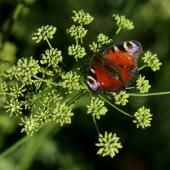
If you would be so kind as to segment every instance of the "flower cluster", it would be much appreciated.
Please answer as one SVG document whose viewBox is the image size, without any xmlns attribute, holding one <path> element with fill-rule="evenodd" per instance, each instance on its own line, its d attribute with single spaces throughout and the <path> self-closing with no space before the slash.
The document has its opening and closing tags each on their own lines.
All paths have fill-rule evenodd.
<svg viewBox="0 0 170 170">
<path fill-rule="evenodd" d="M 40 67 L 37 60 L 36 60 L 31 57 L 29 58 L 25 58 L 19 59 L 16 66 L 14 66 L 8 70 L 6 71 L 8 72 L 7 76 L 11 79 L 14 77 L 19 81 L 23 82 L 25 84 L 31 84 L 33 83 L 33 79 L 32 78 L 37 75 L 40 71 Z"/>
<path fill-rule="evenodd" d="M 115 104 L 125 106 L 128 102 L 129 94 L 126 93 L 126 91 L 121 91 L 118 93 L 112 93 L 113 96 L 115 100 Z"/>
<path fill-rule="evenodd" d="M 42 41 L 43 40 L 53 39 L 53 37 L 57 29 L 56 27 L 49 25 L 45 25 L 45 26 L 40 27 L 42 28 L 38 28 L 37 32 L 33 33 L 32 38 L 36 43 L 38 43 Z"/>
<path fill-rule="evenodd" d="M 145 76 L 143 76 L 139 75 L 138 79 L 136 81 L 136 87 L 140 92 L 141 93 L 147 93 L 149 90 L 151 86 L 149 83 L 149 81 L 145 79 Z"/>
<path fill-rule="evenodd" d="M 7 102 L 5 106 L 7 114 L 8 112 L 10 117 L 13 115 L 18 116 L 22 114 L 22 107 L 23 103 L 19 101 L 18 100 L 18 99 L 13 98 Z"/>
<path fill-rule="evenodd" d="M 109 156 L 112 158 L 120 151 L 118 150 L 122 148 L 121 142 L 120 144 L 119 140 L 119 136 L 118 138 L 115 132 L 114 134 L 110 132 L 111 133 L 105 132 L 104 135 L 100 134 L 99 133 L 98 143 L 96 143 L 96 146 L 100 147 L 99 148 L 98 152 L 96 153 L 99 155 L 104 156 L 102 157 Z"/>
<path fill-rule="evenodd" d="M 67 74 L 62 74 L 61 77 L 62 77 L 62 81 L 60 82 L 60 86 L 63 88 L 67 89 L 67 93 L 71 93 L 75 90 L 80 90 L 82 88 L 80 76 L 76 73 L 71 71 L 69 72 L 65 73 Z"/>
<path fill-rule="evenodd" d="M 113 14 L 112 16 L 116 22 L 117 27 L 118 25 L 118 31 L 117 29 L 116 34 L 118 34 L 119 33 L 121 29 L 132 30 L 134 29 L 134 25 L 133 22 L 128 19 L 123 15 Z"/>
<path fill-rule="evenodd" d="M 73 57 L 77 60 L 76 61 L 79 59 L 83 58 L 86 54 L 85 48 L 80 46 L 81 45 L 74 45 L 74 44 L 68 47 L 68 55 L 73 56 L 75 56 Z"/>
<path fill-rule="evenodd" d="M 72 25 L 67 31 L 68 34 L 76 40 L 81 39 L 85 37 L 87 33 L 87 30 L 83 27 L 80 25 L 81 26 Z"/>
<path fill-rule="evenodd" d="M 142 58 L 147 67 L 149 67 L 153 70 L 151 71 L 156 71 L 160 69 L 160 67 L 162 64 L 159 60 L 157 56 L 157 54 L 154 54 L 149 51 L 148 51 L 146 52 L 145 52 L 143 57 Z"/>
<path fill-rule="evenodd" d="M 8 87 L 6 82 L 2 82 L 1 84 L 0 82 L 0 95 L 4 95 L 8 90 Z"/>
<path fill-rule="evenodd" d="M 70 124 L 71 122 L 71 118 L 74 114 L 72 111 L 71 107 L 67 105 L 66 104 L 63 100 L 63 97 L 60 96 L 57 91 L 49 89 L 46 90 L 39 93 L 38 96 L 33 96 L 31 97 L 35 99 L 32 99 L 32 114 L 28 117 L 26 117 L 22 118 L 22 125 L 23 127 L 21 131 L 26 133 L 28 135 L 32 135 L 36 132 L 46 123 L 50 122 L 54 122 L 59 126 L 63 126 L 66 124 Z"/>
<path fill-rule="evenodd" d="M 19 125 L 23 126 L 21 130 L 21 133 L 25 132 L 27 135 L 31 136 L 40 129 L 40 124 L 38 123 L 40 123 L 37 119 L 33 118 L 32 114 L 30 117 L 25 117 L 21 119 L 22 123 Z"/>
<path fill-rule="evenodd" d="M 83 10 L 77 11 L 76 12 L 74 9 L 72 18 L 73 22 L 84 25 L 88 25 L 94 20 L 94 16 L 93 18 L 89 13 L 85 13 Z"/>
<path fill-rule="evenodd" d="M 95 54 L 95 52 L 99 52 L 103 46 L 111 43 L 112 41 L 112 39 L 109 39 L 109 37 L 102 33 L 100 33 L 97 37 L 97 42 L 91 42 L 93 43 L 89 45 L 91 52 L 92 50 Z"/>
<path fill-rule="evenodd" d="M 89 105 L 87 105 L 87 110 L 88 108 L 87 113 L 90 114 L 97 119 L 100 119 L 101 116 L 105 115 L 108 110 L 104 105 L 104 101 L 102 101 L 102 100 L 98 98 L 92 97 Z"/>
<path fill-rule="evenodd" d="M 53 66 L 51 67 L 55 67 L 59 64 L 58 63 L 62 61 L 62 58 L 61 51 L 60 51 L 56 48 L 57 49 L 51 48 L 53 49 L 47 49 L 43 55 L 42 53 L 42 59 L 40 61 L 41 64 L 46 64 L 48 67 Z"/>
<path fill-rule="evenodd" d="M 134 115 L 135 119 L 134 121 L 133 119 L 133 123 L 135 123 L 138 129 L 140 126 L 141 128 L 144 129 L 147 127 L 151 126 L 152 114 L 150 113 L 150 109 L 146 108 L 143 106 L 137 110 Z"/>
</svg>

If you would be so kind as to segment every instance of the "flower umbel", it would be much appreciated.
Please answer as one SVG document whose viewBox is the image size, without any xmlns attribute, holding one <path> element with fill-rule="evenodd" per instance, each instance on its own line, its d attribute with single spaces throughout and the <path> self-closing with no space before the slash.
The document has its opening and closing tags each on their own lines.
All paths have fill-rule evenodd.
<svg viewBox="0 0 170 170">
<path fill-rule="evenodd" d="M 59 103 L 56 103 L 54 111 L 53 109 L 52 117 L 53 121 L 59 125 L 62 126 L 65 124 L 70 124 L 71 122 L 71 118 L 74 114 L 69 106 L 65 105 L 65 103 L 62 103 L 62 104 L 58 102 Z"/>
<path fill-rule="evenodd" d="M 18 60 L 17 65 L 12 67 L 12 68 L 8 70 L 8 75 L 7 75 L 11 80 L 14 77 L 18 80 L 26 84 L 31 84 L 33 82 L 32 77 L 36 76 L 40 71 L 40 67 L 38 63 L 38 60 L 34 60 L 31 56 L 30 58 L 23 58 Z"/>
<path fill-rule="evenodd" d="M 68 91 L 66 92 L 71 93 L 75 90 L 80 90 L 82 86 L 81 83 L 80 76 L 76 73 L 71 71 L 69 72 L 68 72 L 65 74 L 60 75 L 62 76 L 62 82 L 61 80 L 60 84 L 62 87 L 67 89 Z"/>
<path fill-rule="evenodd" d="M 6 82 L 2 82 L 1 84 L 0 82 L 0 95 L 4 95 L 8 90 L 8 87 Z"/>
<path fill-rule="evenodd" d="M 92 50 L 95 54 L 95 52 L 99 52 L 103 46 L 104 45 L 110 44 L 112 41 L 112 39 L 109 39 L 109 37 L 102 33 L 100 33 L 97 37 L 97 42 L 91 42 L 93 43 L 89 45 L 91 51 Z"/>
<path fill-rule="evenodd" d="M 115 132 L 114 134 L 110 132 L 111 133 L 105 132 L 104 135 L 100 134 L 99 133 L 98 143 L 96 143 L 96 146 L 100 147 L 99 148 L 98 152 L 96 153 L 99 155 L 104 156 L 102 157 L 109 156 L 112 158 L 120 151 L 118 150 L 122 148 L 121 142 L 120 144 L 119 140 L 119 136 L 118 138 Z"/>
<path fill-rule="evenodd" d="M 13 98 L 8 102 L 7 103 L 5 107 L 6 109 L 7 114 L 8 112 L 11 118 L 12 115 L 18 116 L 22 114 L 22 103 L 18 101 L 18 99 Z"/>
<path fill-rule="evenodd" d="M 104 105 L 104 101 L 101 100 L 101 99 L 94 97 L 92 97 L 89 105 L 87 105 L 87 110 L 88 108 L 87 113 L 92 115 L 93 116 L 97 119 L 100 119 L 100 115 L 101 116 L 105 115 L 108 110 Z"/>
<path fill-rule="evenodd" d="M 128 102 L 129 94 L 126 93 L 126 91 L 121 91 L 118 93 L 113 92 L 112 94 L 115 100 L 115 104 L 125 106 Z"/>
<path fill-rule="evenodd" d="M 62 61 L 62 58 L 61 51 L 60 51 L 57 49 L 51 48 L 53 49 L 47 49 L 45 52 L 45 54 L 42 54 L 42 59 L 40 60 L 41 64 L 47 64 L 47 66 L 49 66 L 56 67 L 58 63 Z"/>
<path fill-rule="evenodd" d="M 151 71 L 156 71 L 160 69 L 160 67 L 162 64 L 159 60 L 157 56 L 157 54 L 154 54 L 149 51 L 148 51 L 146 52 L 145 52 L 143 57 L 142 58 L 144 62 L 146 65 L 147 66 L 151 68 L 153 70 Z"/>
<path fill-rule="evenodd" d="M 117 29 L 116 34 L 118 34 L 119 33 L 121 29 L 132 30 L 134 29 L 134 25 L 133 22 L 128 19 L 123 15 L 113 14 L 112 16 L 116 22 L 117 27 L 118 25 L 118 31 Z"/>
<path fill-rule="evenodd" d="M 43 26 L 39 28 L 38 28 L 37 32 L 33 33 L 32 38 L 33 40 L 37 43 L 41 42 L 42 40 L 53 39 L 53 37 L 57 29 L 56 27 L 50 25 L 47 25 Z"/>
<path fill-rule="evenodd" d="M 73 10 L 73 17 L 72 15 L 73 22 L 84 25 L 88 25 L 94 20 L 94 16 L 93 18 L 89 13 L 86 13 L 82 10 L 77 11 Z"/>
<path fill-rule="evenodd" d="M 81 45 L 74 45 L 74 44 L 68 47 L 68 55 L 75 56 L 73 57 L 77 60 L 76 61 L 79 59 L 83 58 L 86 54 L 85 48 L 80 46 Z"/>
<path fill-rule="evenodd" d="M 146 129 L 144 128 L 151 126 L 152 114 L 150 113 L 150 109 L 146 108 L 144 107 L 146 106 L 143 106 L 137 110 L 134 115 L 135 119 L 134 121 L 133 119 L 133 123 L 135 123 L 138 129 L 140 126 L 142 129 Z"/>
<path fill-rule="evenodd" d="M 40 129 L 40 125 L 38 120 L 31 115 L 30 117 L 26 117 L 20 120 L 22 120 L 21 126 L 22 124 L 23 128 L 22 127 L 21 132 L 25 132 L 27 135 L 31 136 Z"/>
<path fill-rule="evenodd" d="M 73 37 L 77 42 L 78 39 L 82 39 L 84 36 L 85 38 L 85 36 L 87 32 L 87 31 L 84 27 L 80 26 L 72 25 L 67 31 L 68 35 L 69 33 L 71 37 Z"/>
<path fill-rule="evenodd" d="M 151 86 L 149 83 L 149 81 L 145 79 L 145 76 L 143 76 L 139 75 L 138 79 L 136 81 L 136 87 L 140 92 L 141 93 L 147 93 L 149 90 Z"/>
</svg>

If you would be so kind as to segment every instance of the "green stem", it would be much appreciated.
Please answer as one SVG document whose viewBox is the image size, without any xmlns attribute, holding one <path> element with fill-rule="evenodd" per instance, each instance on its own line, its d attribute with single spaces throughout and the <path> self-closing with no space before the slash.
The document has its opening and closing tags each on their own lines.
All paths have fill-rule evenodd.
<svg viewBox="0 0 170 170">
<path fill-rule="evenodd" d="M 51 135 L 53 132 L 53 130 L 56 125 L 54 124 L 49 124 L 43 128 L 40 132 L 31 137 L 31 138 L 32 139 L 25 143 L 25 144 L 21 154 L 21 158 L 18 161 L 16 169 L 19 170 L 26 170 L 30 169 L 30 167 L 32 163 L 35 158 L 35 157 L 40 150 L 42 146 L 43 145 L 45 140 L 49 139 Z M 58 131 L 61 129 L 54 129 Z"/>
<path fill-rule="evenodd" d="M 37 76 L 35 76 L 33 77 L 41 81 L 47 83 L 45 84 L 50 84 L 56 86 L 61 86 L 59 85 L 61 84 L 57 83 L 47 80 L 43 79 Z"/>
<path fill-rule="evenodd" d="M 113 104 L 107 99 L 101 95 L 99 95 L 100 98 L 114 108 L 125 115 L 129 117 L 133 117 L 133 116 L 119 108 Z"/>
<path fill-rule="evenodd" d="M 69 105 L 73 104 L 74 103 L 80 98 L 88 91 L 86 90 L 82 91 L 81 91 L 67 102 L 65 102 Z"/>
<path fill-rule="evenodd" d="M 162 92 L 148 93 L 144 94 L 136 93 L 127 93 L 131 96 L 140 97 L 153 96 L 163 95 L 167 95 L 170 94 L 170 91 L 166 91 L 168 92 Z"/>
<path fill-rule="evenodd" d="M 122 29 L 120 28 L 122 27 L 119 27 L 116 32 L 117 35 L 120 31 Z"/>
<path fill-rule="evenodd" d="M 24 137 L 19 140 L 13 145 L 0 154 L 0 159 L 2 157 L 6 157 L 7 156 L 13 152 L 15 150 L 26 141 L 29 139 L 29 136 L 26 136 Z"/>
<path fill-rule="evenodd" d="M 94 116 L 93 115 L 93 120 L 96 130 L 99 136 L 100 133 L 96 120 Z"/>
<path fill-rule="evenodd" d="M 53 48 L 49 40 L 48 39 L 47 37 L 46 39 L 45 39 L 47 43 L 51 50 Z"/>
<path fill-rule="evenodd" d="M 146 67 L 148 66 L 144 65 L 142 66 L 139 68 L 138 67 L 138 71 L 140 71 Z"/>
</svg>

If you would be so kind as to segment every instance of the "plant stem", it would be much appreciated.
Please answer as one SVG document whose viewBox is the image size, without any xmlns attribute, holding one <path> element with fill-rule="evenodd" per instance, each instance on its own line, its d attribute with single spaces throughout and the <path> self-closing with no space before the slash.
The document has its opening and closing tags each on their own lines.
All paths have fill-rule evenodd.
<svg viewBox="0 0 170 170">
<path fill-rule="evenodd" d="M 5 150 L 5 151 L 0 154 L 0 159 L 2 157 L 6 157 L 7 156 L 11 153 L 26 141 L 29 139 L 29 136 L 26 136 L 24 137 L 19 140 L 13 145 Z"/>
<path fill-rule="evenodd" d="M 146 65 L 141 66 L 139 69 L 138 67 L 138 71 L 140 71 L 146 67 Z"/>
<path fill-rule="evenodd" d="M 88 91 L 86 90 L 82 91 L 81 91 L 67 102 L 68 105 L 70 105 L 74 103 Z"/>
<path fill-rule="evenodd" d="M 93 120 L 96 130 L 99 136 L 100 133 L 96 120 L 94 116 L 93 115 Z"/>
<path fill-rule="evenodd" d="M 56 86 L 61 86 L 59 85 L 61 84 L 57 83 L 47 80 L 43 79 L 37 76 L 35 76 L 33 77 L 41 81 L 47 83 L 45 84 L 50 84 Z"/>
<path fill-rule="evenodd" d="M 46 39 L 45 39 L 47 43 L 51 50 L 53 48 L 49 40 L 48 39 L 47 37 Z"/>
<path fill-rule="evenodd" d="M 166 91 L 168 92 L 162 92 L 148 93 L 144 94 L 136 93 L 127 93 L 131 96 L 140 97 L 153 96 L 163 95 L 167 95 L 170 94 L 170 91 Z"/>
<path fill-rule="evenodd" d="M 119 108 L 113 104 L 107 99 L 101 95 L 99 95 L 100 98 L 111 106 L 115 109 L 127 116 L 129 117 L 133 117 L 133 116 Z"/>
</svg>

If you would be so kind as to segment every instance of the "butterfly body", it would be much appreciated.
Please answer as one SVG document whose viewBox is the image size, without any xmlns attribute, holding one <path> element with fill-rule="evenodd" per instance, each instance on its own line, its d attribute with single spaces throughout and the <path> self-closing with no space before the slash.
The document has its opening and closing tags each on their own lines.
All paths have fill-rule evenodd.
<svg viewBox="0 0 170 170">
<path fill-rule="evenodd" d="M 106 90 L 119 91 L 129 86 L 133 81 L 136 77 L 137 71 L 137 65 L 138 57 L 142 51 L 142 48 L 140 43 L 136 41 L 128 41 L 117 45 L 113 45 L 109 47 L 101 53 L 96 54 L 94 57 L 89 70 L 87 77 L 87 85 L 91 91 L 92 91 L 96 92 L 102 90 Z"/>
</svg>

